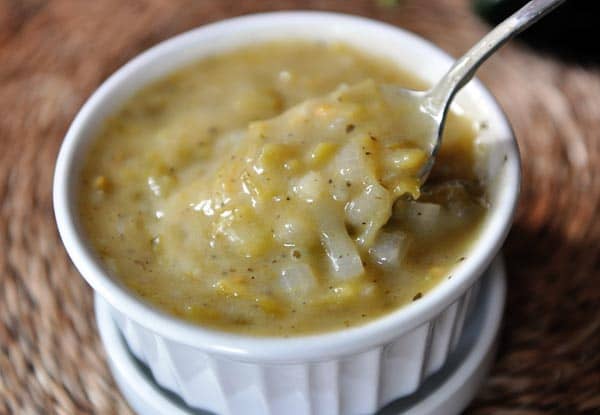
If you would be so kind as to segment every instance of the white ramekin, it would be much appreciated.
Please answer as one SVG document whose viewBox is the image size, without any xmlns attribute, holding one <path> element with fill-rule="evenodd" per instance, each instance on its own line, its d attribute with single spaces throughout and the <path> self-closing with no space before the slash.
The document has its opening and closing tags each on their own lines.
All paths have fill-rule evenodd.
<svg viewBox="0 0 600 415">
<path fill-rule="evenodd" d="M 466 260 L 457 265 L 450 279 L 444 281 L 420 299 L 390 314 L 362 326 L 318 335 L 288 338 L 264 338 L 236 335 L 191 325 L 163 313 L 136 297 L 104 269 L 81 231 L 76 208 L 76 187 L 83 156 L 105 118 L 141 87 L 185 64 L 208 55 L 262 41 L 295 38 L 307 39 L 342 40 L 370 53 L 388 57 L 431 84 L 439 79 L 452 62 L 451 58 L 427 41 L 398 28 L 362 18 L 337 14 L 312 12 L 284 12 L 245 16 L 201 27 L 164 42 L 135 58 L 110 77 L 85 104 L 71 125 L 59 152 L 54 179 L 54 207 L 60 235 L 74 264 L 91 286 L 112 306 L 117 323 L 133 353 L 149 367 L 158 383 L 181 396 L 188 405 L 220 413 L 353 414 L 371 413 L 392 400 L 415 391 L 427 375 L 440 368 L 459 339 L 465 318 L 477 293 L 479 279 L 498 251 L 509 229 L 518 194 L 520 175 L 518 150 L 508 122 L 494 99 L 477 80 L 472 82 L 455 98 L 463 109 L 487 126 L 478 138 L 489 150 L 483 171 L 489 183 L 491 208 L 481 235 Z"/>
</svg>

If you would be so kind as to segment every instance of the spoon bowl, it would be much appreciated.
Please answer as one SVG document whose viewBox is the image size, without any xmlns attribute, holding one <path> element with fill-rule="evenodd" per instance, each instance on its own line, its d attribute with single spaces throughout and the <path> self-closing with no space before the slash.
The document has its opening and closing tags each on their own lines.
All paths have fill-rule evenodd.
<svg viewBox="0 0 600 415">
<path fill-rule="evenodd" d="M 445 121 L 449 108 L 456 93 L 470 81 L 481 64 L 510 39 L 530 26 L 562 4 L 566 0 L 531 0 L 520 9 L 497 26 L 470 49 L 467 53 L 457 60 L 441 79 L 430 89 L 426 91 L 419 91 L 411 90 L 392 85 L 382 85 L 382 91 L 389 100 L 395 104 L 412 106 L 415 122 L 426 126 L 426 133 L 420 145 L 430 155 L 418 174 L 421 185 L 425 183 L 434 165 L 436 156 L 441 145 Z"/>
<path fill-rule="evenodd" d="M 441 144 L 441 136 L 443 132 L 443 124 L 445 120 L 445 114 L 431 108 L 430 97 L 430 91 L 422 91 L 407 89 L 391 84 L 381 85 L 380 89 L 387 101 L 394 105 L 400 105 L 410 107 L 413 122 L 421 127 L 424 133 L 421 141 L 417 144 L 430 155 L 425 163 L 421 168 L 418 173 L 421 185 L 424 184 L 434 164 L 437 153 Z"/>
</svg>

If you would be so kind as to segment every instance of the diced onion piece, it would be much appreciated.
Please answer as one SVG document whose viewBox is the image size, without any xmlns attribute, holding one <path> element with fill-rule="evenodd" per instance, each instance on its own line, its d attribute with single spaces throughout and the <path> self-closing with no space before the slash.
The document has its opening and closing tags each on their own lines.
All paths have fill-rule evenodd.
<svg viewBox="0 0 600 415">
<path fill-rule="evenodd" d="M 281 271 L 280 278 L 281 286 L 285 292 L 292 296 L 296 295 L 305 296 L 316 287 L 317 283 L 316 278 L 311 268 L 308 264 L 301 262 L 292 262 Z"/>
<path fill-rule="evenodd" d="M 325 185 L 323 180 L 320 174 L 316 172 L 312 171 L 300 178 L 293 188 L 295 193 L 301 198 L 307 202 L 311 203 L 317 199 L 322 195 L 325 190 Z"/>
<path fill-rule="evenodd" d="M 365 187 L 364 191 L 346 205 L 345 210 L 347 222 L 353 226 L 363 231 L 359 236 L 358 241 L 361 245 L 370 246 L 379 230 L 390 219 L 392 202 L 389 192 L 379 184 L 375 183 Z"/>
<path fill-rule="evenodd" d="M 378 235 L 373 246 L 369 251 L 369 253 L 376 262 L 382 265 L 397 265 L 401 262 L 407 251 L 409 242 L 407 236 L 398 232 L 394 232 L 394 233 L 382 231 Z"/>
<path fill-rule="evenodd" d="M 275 220 L 275 222 L 273 230 L 275 239 L 284 245 L 289 246 L 302 246 L 306 247 L 312 245 L 317 239 L 313 223 L 305 218 L 294 214 L 290 214 Z"/>
<path fill-rule="evenodd" d="M 364 270 L 361 257 L 353 241 L 348 234 L 344 222 L 344 218 L 339 215 L 331 202 L 323 201 L 316 215 L 319 224 L 322 244 L 330 261 L 332 274 L 334 278 L 345 279 L 351 279 L 363 274 Z"/>
<path fill-rule="evenodd" d="M 348 201 L 351 193 L 351 188 L 347 186 L 347 181 L 340 175 L 336 175 L 332 180 L 329 191 L 333 199 L 340 202 L 344 202 Z"/>
<path fill-rule="evenodd" d="M 322 232 L 322 240 L 331 262 L 335 277 L 343 279 L 350 279 L 362 275 L 364 271 L 361 258 L 356 249 L 352 240 L 345 232 L 341 233 L 332 233 Z"/>
<path fill-rule="evenodd" d="M 364 155 L 360 147 L 356 143 L 351 142 L 342 147 L 338 152 L 335 158 L 335 166 L 337 171 L 347 180 L 351 182 L 360 182 L 364 177 L 366 172 L 368 171 L 365 165 Z"/>
<path fill-rule="evenodd" d="M 441 211 L 441 206 L 437 204 L 411 201 L 398 200 L 394 207 L 394 216 L 402 220 L 412 228 L 422 232 L 430 232 L 434 231 L 439 223 L 439 219 Z"/>
<path fill-rule="evenodd" d="M 473 198 L 475 192 L 476 195 L 478 189 L 474 188 L 469 190 L 468 186 L 477 186 L 476 184 L 458 180 L 455 180 L 442 183 L 433 187 L 427 191 L 428 196 L 435 201 L 445 205 L 449 213 L 448 218 L 460 221 L 477 214 L 485 204 Z"/>
<path fill-rule="evenodd" d="M 362 275 L 364 271 L 361 258 L 352 240 L 344 229 L 327 229 L 322 231 L 321 236 L 322 242 L 331 263 L 334 277 L 342 279 L 350 279 Z"/>
</svg>

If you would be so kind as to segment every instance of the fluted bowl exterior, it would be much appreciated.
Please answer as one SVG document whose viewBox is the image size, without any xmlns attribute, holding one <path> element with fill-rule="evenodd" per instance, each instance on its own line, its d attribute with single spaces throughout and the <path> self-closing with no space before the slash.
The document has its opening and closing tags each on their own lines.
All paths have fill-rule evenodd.
<svg viewBox="0 0 600 415">
<path fill-rule="evenodd" d="M 137 323 L 115 309 L 113 316 L 129 348 L 137 358 L 148 366 L 158 384 L 180 396 L 189 406 L 204 409 L 220 414 L 314 414 L 361 414 L 372 413 L 391 401 L 414 392 L 427 376 L 440 369 L 459 341 L 465 320 L 476 299 L 480 287 L 476 284 L 434 318 L 400 335 L 393 341 L 350 355 L 323 361 L 267 364 L 238 361 L 205 352 L 201 349 L 168 339 Z"/>
</svg>

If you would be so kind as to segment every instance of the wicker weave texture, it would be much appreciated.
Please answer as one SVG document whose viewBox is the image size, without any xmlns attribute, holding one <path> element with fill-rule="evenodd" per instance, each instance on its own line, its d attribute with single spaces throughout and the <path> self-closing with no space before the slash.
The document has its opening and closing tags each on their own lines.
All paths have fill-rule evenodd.
<svg viewBox="0 0 600 415">
<path fill-rule="evenodd" d="M 392 7 L 379 6 L 375 0 L 270 1 L 198 0 L 113 0 L 91 1 L 61 0 L 0 0 L 0 414 L 74 413 L 126 414 L 132 413 L 118 393 L 108 371 L 93 319 L 91 289 L 80 279 L 67 257 L 56 232 L 51 203 L 51 181 L 55 158 L 64 133 L 79 107 L 103 79 L 134 55 L 165 38 L 207 22 L 250 12 L 292 8 L 333 10 L 362 15 L 390 22 L 425 36 L 456 57 L 483 35 L 488 27 L 473 15 L 466 0 L 405 0 Z M 487 383 L 467 413 L 516 415 L 600 413 L 600 220 L 596 220 L 600 202 L 600 69 L 562 63 L 513 41 L 480 70 L 480 77 L 500 101 L 513 125 L 522 153 L 524 174 L 519 212 L 505 248 L 509 274 L 508 305 L 498 359 Z"/>
</svg>

